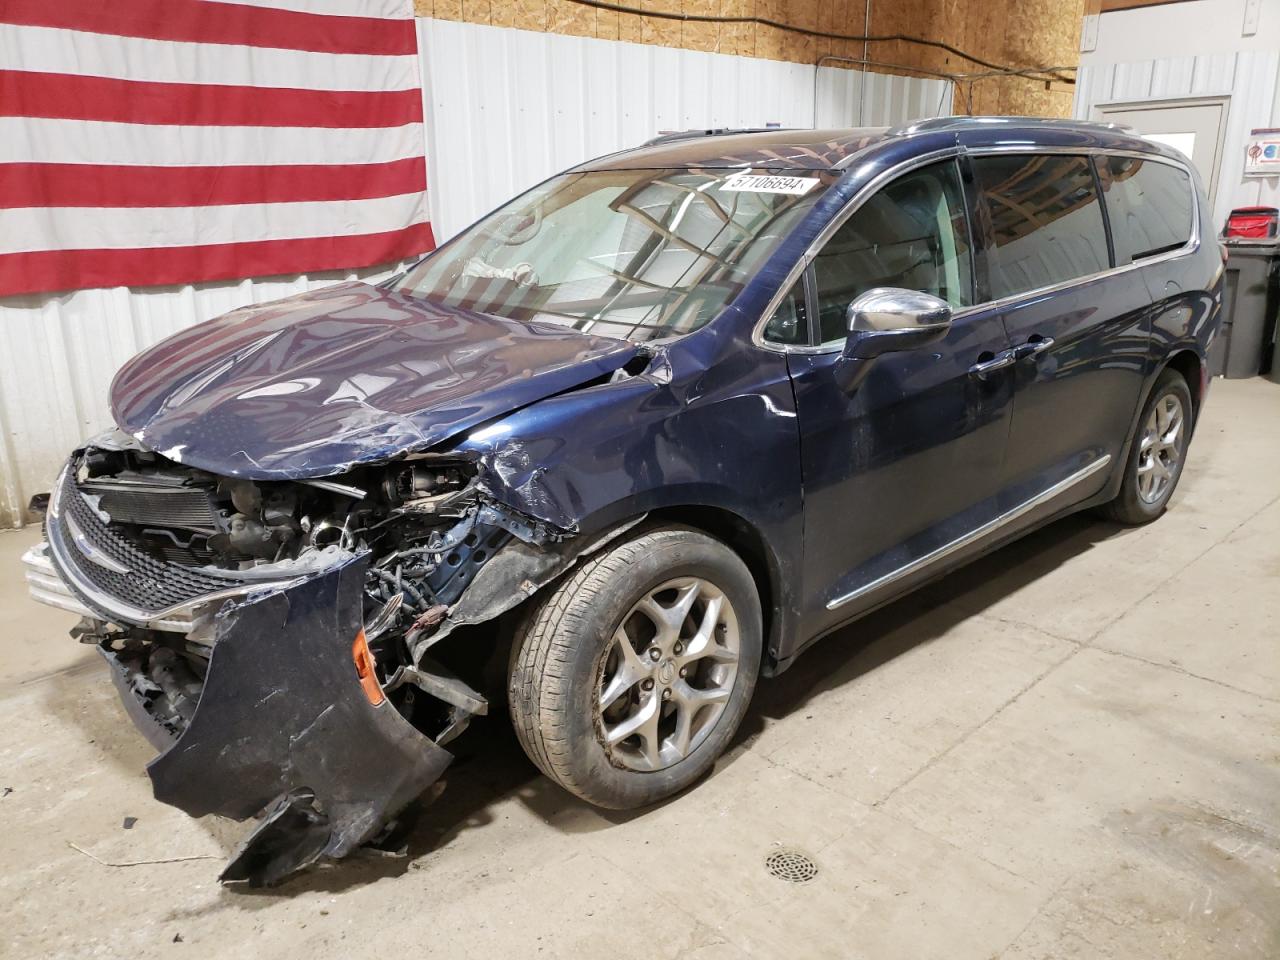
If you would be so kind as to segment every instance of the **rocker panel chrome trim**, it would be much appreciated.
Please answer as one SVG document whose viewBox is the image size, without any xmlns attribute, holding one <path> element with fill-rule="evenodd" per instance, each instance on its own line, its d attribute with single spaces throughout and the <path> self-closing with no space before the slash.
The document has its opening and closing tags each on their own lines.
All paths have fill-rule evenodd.
<svg viewBox="0 0 1280 960">
<path fill-rule="evenodd" d="M 828 610 L 833 610 L 856 599 L 921 570 L 992 534 L 1105 468 L 1112 460 L 1108 453 L 1082 469 L 1058 482 L 1009 511 L 993 519 L 958 538 L 848 593 L 829 601 L 826 605 Z"/>
</svg>

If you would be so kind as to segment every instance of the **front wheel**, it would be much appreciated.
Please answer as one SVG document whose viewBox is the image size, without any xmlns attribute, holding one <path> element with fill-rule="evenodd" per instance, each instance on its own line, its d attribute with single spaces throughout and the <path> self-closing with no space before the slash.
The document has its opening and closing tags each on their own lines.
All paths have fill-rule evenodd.
<svg viewBox="0 0 1280 960">
<path fill-rule="evenodd" d="M 1184 466 L 1193 422 L 1193 406 L 1186 380 L 1176 371 L 1167 369 L 1161 373 L 1142 413 L 1125 467 L 1124 479 L 1118 497 L 1103 507 L 1104 515 L 1119 522 L 1134 525 L 1150 522 L 1163 513 L 1176 487 Z"/>
<path fill-rule="evenodd" d="M 690 785 L 710 768 L 739 726 L 753 691 L 760 663 L 762 636 L 760 601 L 752 576 L 740 558 L 725 545 L 696 530 L 672 527 L 652 530 L 589 558 L 532 609 L 513 645 L 508 697 L 513 723 L 525 752 L 547 776 L 583 799 L 602 807 L 624 809 L 655 803 Z"/>
</svg>

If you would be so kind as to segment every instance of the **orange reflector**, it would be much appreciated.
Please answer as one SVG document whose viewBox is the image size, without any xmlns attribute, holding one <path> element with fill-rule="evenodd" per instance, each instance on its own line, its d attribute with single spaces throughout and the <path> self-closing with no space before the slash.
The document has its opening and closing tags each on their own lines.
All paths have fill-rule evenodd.
<svg viewBox="0 0 1280 960">
<path fill-rule="evenodd" d="M 385 697 L 374 671 L 375 659 L 367 643 L 364 631 L 362 627 L 357 634 L 352 647 L 352 654 L 358 678 L 365 695 L 372 705 L 377 706 L 383 702 Z"/>
</svg>

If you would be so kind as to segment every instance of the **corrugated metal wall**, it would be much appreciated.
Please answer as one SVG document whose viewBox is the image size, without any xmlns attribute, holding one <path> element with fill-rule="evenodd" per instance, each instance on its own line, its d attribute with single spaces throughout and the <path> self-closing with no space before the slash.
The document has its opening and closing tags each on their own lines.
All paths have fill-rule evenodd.
<svg viewBox="0 0 1280 960">
<path fill-rule="evenodd" d="M 1206 96 L 1230 96 L 1223 154 L 1214 205 L 1214 231 L 1220 229 L 1233 207 L 1268 201 L 1259 191 L 1275 189 L 1261 179 L 1242 177 L 1245 146 L 1250 129 L 1275 125 L 1277 118 L 1276 87 L 1280 68 L 1280 51 L 1241 51 L 1079 67 L 1073 115 L 1079 119 L 1093 119 L 1093 108 L 1099 104 Z"/>
<path fill-rule="evenodd" d="M 865 124 L 893 124 L 935 114 L 951 102 L 945 82 L 876 75 L 789 63 L 443 21 L 419 20 L 427 121 L 430 204 L 436 235 L 443 240 L 517 192 L 576 162 L 641 142 L 662 130 L 732 126 L 814 126 L 815 108 L 820 126 L 852 126 L 863 113 Z M 122 288 L 0 299 L 0 527 L 20 525 L 28 498 L 45 489 L 69 451 L 81 440 L 110 426 L 106 392 L 115 370 L 135 352 L 180 329 L 249 302 L 265 302 L 358 275 L 329 274 L 142 290 Z M 383 267 L 357 274 L 373 280 L 390 272 Z"/>
<path fill-rule="evenodd" d="M 817 71 L 817 126 L 893 126 L 911 120 L 948 114 L 953 100 L 952 84 L 945 80 L 912 78 L 824 66 Z"/>
<path fill-rule="evenodd" d="M 862 125 L 891 125 L 950 111 L 949 82 L 876 74 L 833 68 L 573 36 L 540 33 L 453 21 L 424 19 L 418 22 L 428 107 L 428 175 L 432 214 L 438 237 L 449 237 L 511 196 L 582 160 L 636 145 L 664 131 L 724 127 L 842 127 Z"/>
</svg>

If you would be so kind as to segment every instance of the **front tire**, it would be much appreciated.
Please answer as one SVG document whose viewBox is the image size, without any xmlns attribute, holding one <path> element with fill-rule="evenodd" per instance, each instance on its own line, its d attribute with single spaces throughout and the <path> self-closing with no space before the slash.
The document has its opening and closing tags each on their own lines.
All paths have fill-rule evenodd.
<svg viewBox="0 0 1280 960">
<path fill-rule="evenodd" d="M 1183 377 L 1176 370 L 1166 369 L 1161 373 L 1141 415 L 1125 467 L 1124 479 L 1118 496 L 1102 508 L 1104 515 L 1115 521 L 1130 525 L 1150 523 L 1164 512 L 1180 478 L 1185 462 L 1194 416 L 1194 409 L 1189 389 Z"/>
<path fill-rule="evenodd" d="M 708 770 L 727 745 L 743 718 L 757 679 L 762 645 L 762 616 L 755 582 L 742 560 L 725 545 L 696 530 L 670 527 L 652 530 L 588 558 L 531 610 L 513 644 L 508 693 L 512 721 L 523 749 L 543 773 L 577 796 L 603 808 L 627 809 L 655 803 L 689 786 Z"/>
</svg>

